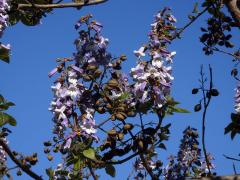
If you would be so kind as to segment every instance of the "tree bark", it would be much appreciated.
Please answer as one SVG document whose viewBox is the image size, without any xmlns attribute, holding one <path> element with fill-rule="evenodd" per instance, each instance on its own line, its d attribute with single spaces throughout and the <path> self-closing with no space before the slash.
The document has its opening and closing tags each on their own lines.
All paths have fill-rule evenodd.
<svg viewBox="0 0 240 180">
<path fill-rule="evenodd" d="M 227 6 L 228 10 L 231 14 L 233 18 L 237 24 L 238 27 L 240 27 L 240 0 L 225 0 L 223 1 L 226 6 Z"/>
</svg>

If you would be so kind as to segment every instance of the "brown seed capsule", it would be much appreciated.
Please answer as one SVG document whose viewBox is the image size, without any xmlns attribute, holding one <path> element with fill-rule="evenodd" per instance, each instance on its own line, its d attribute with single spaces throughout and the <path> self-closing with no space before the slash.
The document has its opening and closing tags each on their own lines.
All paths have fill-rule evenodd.
<svg viewBox="0 0 240 180">
<path fill-rule="evenodd" d="M 88 75 L 83 75 L 83 79 L 86 81 L 90 81 L 91 79 L 92 78 Z"/>
<path fill-rule="evenodd" d="M 22 171 L 20 170 L 18 170 L 16 174 L 18 175 L 16 176 L 21 176 L 22 175 Z"/>
<path fill-rule="evenodd" d="M 37 163 L 38 159 L 35 157 L 31 159 L 30 162 L 31 165 L 35 165 Z"/>
<path fill-rule="evenodd" d="M 28 163 L 32 158 L 31 156 L 26 156 L 25 159 Z"/>
<path fill-rule="evenodd" d="M 108 135 L 111 136 L 116 136 L 118 134 L 115 129 L 111 129 L 113 130 L 108 131 Z"/>
<path fill-rule="evenodd" d="M 127 118 L 123 115 L 121 114 L 123 113 L 117 113 L 116 116 L 117 119 L 121 121 L 125 120 Z"/>
<path fill-rule="evenodd" d="M 94 77 L 96 78 L 100 76 L 102 73 L 103 72 L 99 69 L 97 69 L 94 73 Z"/>
<path fill-rule="evenodd" d="M 98 67 L 94 65 L 88 65 L 87 68 L 87 70 L 96 70 Z"/>
<path fill-rule="evenodd" d="M 127 113 L 128 117 L 135 117 L 136 115 L 137 114 L 133 111 L 131 111 Z"/>
<path fill-rule="evenodd" d="M 122 61 L 120 59 L 116 61 L 117 66 L 118 65 L 121 65 Z"/>
<path fill-rule="evenodd" d="M 50 162 L 51 161 L 53 160 L 53 156 L 49 155 L 48 154 L 47 158 Z"/>
<path fill-rule="evenodd" d="M 54 153 L 57 153 L 59 150 L 56 146 L 53 150 Z"/>
<path fill-rule="evenodd" d="M 109 85 L 107 86 L 113 87 L 117 87 L 118 85 L 118 81 L 114 79 L 110 79 L 112 80 L 109 80 L 107 84 Z"/>
<path fill-rule="evenodd" d="M 104 102 L 108 102 L 108 99 L 105 97 L 103 98 Z"/>
<path fill-rule="evenodd" d="M 109 103 L 105 106 L 109 109 L 113 108 L 111 107 L 113 106 Z"/>
<path fill-rule="evenodd" d="M 120 133 L 117 135 L 118 139 L 118 140 L 122 140 L 124 138 L 124 134 L 122 133 Z"/>
<path fill-rule="evenodd" d="M 133 129 L 133 125 L 129 123 L 128 123 L 124 125 L 123 128 L 125 130 L 132 130 Z"/>
<path fill-rule="evenodd" d="M 113 72 L 111 75 L 113 79 L 118 79 L 119 77 L 118 73 L 117 72 Z"/>
<path fill-rule="evenodd" d="M 110 119 L 113 121 L 117 120 L 116 119 L 116 116 L 115 115 L 111 115 Z"/>
<path fill-rule="evenodd" d="M 51 146 L 53 144 L 49 141 L 45 141 L 47 142 L 44 142 L 44 146 Z"/>
<path fill-rule="evenodd" d="M 45 148 L 44 150 L 44 154 L 45 152 L 46 154 L 50 152 L 50 149 L 49 148 Z"/>
<path fill-rule="evenodd" d="M 96 105 L 100 105 L 101 104 L 101 100 L 97 100 L 95 103 Z"/>
<path fill-rule="evenodd" d="M 14 156 L 17 156 L 18 154 L 18 152 L 14 151 L 12 152 Z"/>
<path fill-rule="evenodd" d="M 125 61 L 127 59 L 126 55 L 122 54 L 120 57 L 120 60 Z"/>
<path fill-rule="evenodd" d="M 117 110 L 122 112 L 125 111 L 125 108 L 122 106 L 118 107 L 117 106 Z"/>
<path fill-rule="evenodd" d="M 98 107 L 97 112 L 98 110 L 98 113 L 102 114 L 106 112 L 104 108 L 102 107 Z"/>
<path fill-rule="evenodd" d="M 32 157 L 37 157 L 37 153 L 33 153 Z"/>
<path fill-rule="evenodd" d="M 139 140 L 138 143 L 138 147 L 142 150 L 144 148 L 144 144 L 142 140 Z"/>
</svg>

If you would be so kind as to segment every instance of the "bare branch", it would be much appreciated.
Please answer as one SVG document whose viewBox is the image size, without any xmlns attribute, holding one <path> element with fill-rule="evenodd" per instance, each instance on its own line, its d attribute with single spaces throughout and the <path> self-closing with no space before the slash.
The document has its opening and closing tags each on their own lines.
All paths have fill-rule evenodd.
<svg viewBox="0 0 240 180">
<path fill-rule="evenodd" d="M 235 161 L 239 161 L 240 163 L 240 159 L 233 158 L 226 155 L 222 155 L 227 159 L 234 160 Z"/>
<path fill-rule="evenodd" d="M 205 132 L 206 116 L 207 110 L 211 101 L 211 96 L 207 98 L 205 94 L 204 82 L 205 82 L 204 80 L 203 67 L 201 67 L 201 88 L 203 95 L 204 105 L 204 109 L 202 117 L 202 143 L 204 155 L 207 166 L 209 173 L 209 175 L 211 175 L 210 164 L 207 154 L 205 142 Z M 211 90 L 213 86 L 212 73 L 212 69 L 210 65 L 209 64 L 210 80 L 210 87 L 209 89 Z"/>
<path fill-rule="evenodd" d="M 86 3 L 84 1 L 75 3 L 75 2 L 68 3 L 56 4 L 18 4 L 18 9 L 30 8 L 33 7 L 39 9 L 44 9 L 61 8 L 74 8 L 86 6 L 94 5 L 106 2 L 108 0 L 92 0 Z"/>
<path fill-rule="evenodd" d="M 178 31 L 174 37 L 172 37 L 172 41 L 173 40 L 180 36 L 180 33 L 181 35 L 184 31 L 186 29 L 191 25 L 201 16 L 208 10 L 210 6 L 209 6 L 204 9 L 199 13 L 198 14 L 196 17 L 189 22 L 182 28 L 179 30 L 179 33 Z"/>
<path fill-rule="evenodd" d="M 31 177 L 36 180 L 43 180 L 43 178 L 42 177 L 38 175 L 29 168 L 28 167 L 23 165 L 14 155 L 10 149 L 7 144 L 3 143 L 5 142 L 0 139 L 0 146 L 2 146 L 4 150 L 15 164 L 23 171 Z"/>
<path fill-rule="evenodd" d="M 227 7 L 229 11 L 234 19 L 238 26 L 239 28 L 240 26 L 240 1 L 238 0 L 225 0 L 223 1 L 224 3 Z"/>
</svg>

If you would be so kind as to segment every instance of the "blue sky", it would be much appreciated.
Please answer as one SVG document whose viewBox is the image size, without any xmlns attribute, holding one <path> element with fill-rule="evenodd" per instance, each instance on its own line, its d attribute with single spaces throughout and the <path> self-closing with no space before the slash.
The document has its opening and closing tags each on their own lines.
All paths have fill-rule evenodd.
<svg viewBox="0 0 240 180">
<path fill-rule="evenodd" d="M 49 104 L 52 98 L 52 93 L 50 87 L 53 81 L 46 75 L 56 66 L 55 59 L 59 57 L 70 57 L 75 50 L 73 43 L 77 36 L 74 26 L 75 22 L 83 15 L 92 13 L 96 19 L 104 25 L 103 34 L 110 39 L 110 50 L 113 55 L 117 56 L 123 53 L 127 55 L 128 59 L 124 66 L 123 70 L 127 73 L 136 63 L 136 59 L 132 52 L 147 41 L 147 34 L 153 19 L 153 15 L 166 6 L 172 7 L 173 13 L 178 20 L 177 26 L 181 27 L 188 21 L 187 14 L 191 12 L 195 1 L 191 0 L 184 0 L 180 1 L 170 0 L 152 0 L 148 1 L 130 0 L 109 0 L 107 3 L 99 5 L 84 8 L 79 11 L 74 9 L 64 9 L 54 10 L 53 14 L 49 14 L 47 18 L 42 19 L 42 24 L 34 27 L 29 27 L 25 26 L 20 23 L 7 29 L 2 40 L 5 43 L 10 43 L 12 47 L 12 55 L 10 64 L 0 63 L 0 93 L 9 100 L 15 102 L 16 106 L 9 111 L 18 121 L 17 127 L 11 128 L 13 132 L 9 137 L 11 148 L 25 154 L 34 152 L 38 152 L 40 163 L 33 169 L 40 174 L 45 175 L 45 168 L 56 165 L 57 161 L 52 162 L 48 162 L 44 155 L 42 142 L 49 139 L 51 135 L 52 122 L 51 121 L 52 116 L 48 109 Z M 230 121 L 230 113 L 233 112 L 233 102 L 234 90 L 236 83 L 230 74 L 233 64 L 230 57 L 220 54 L 216 54 L 212 56 L 205 56 L 201 50 L 202 46 L 199 42 L 200 31 L 199 27 L 206 24 L 206 15 L 200 19 L 184 32 L 181 40 L 175 40 L 170 47 L 171 50 L 177 51 L 173 66 L 173 71 L 175 79 L 172 89 L 172 96 L 177 100 L 181 102 L 180 106 L 193 112 L 189 114 L 179 114 L 166 118 L 164 124 L 172 123 L 170 140 L 167 144 L 167 152 L 162 151 L 158 158 L 166 162 L 167 157 L 171 154 L 176 154 L 184 128 L 189 125 L 198 128 L 200 133 L 201 121 L 201 113 L 194 113 L 193 108 L 198 102 L 201 97 L 191 95 L 191 89 L 199 85 L 198 81 L 200 68 L 202 63 L 207 71 L 207 65 L 211 63 L 213 70 L 214 86 L 219 89 L 220 93 L 219 97 L 213 99 L 207 115 L 206 142 L 208 152 L 210 152 L 215 156 L 216 172 L 219 174 L 233 174 L 232 162 L 224 158 L 223 154 L 236 156 L 239 152 L 240 143 L 238 135 L 235 140 L 231 141 L 229 136 L 224 136 L 224 128 Z M 117 175 L 116 179 L 123 180 L 128 176 L 131 171 L 130 167 L 133 163 L 129 163 L 125 165 L 117 167 Z M 102 175 L 100 179 L 111 179 L 108 175 L 104 176 L 101 172 Z M 15 179 L 30 179 L 26 175 Z M 236 168 L 240 173 L 240 164 L 236 164 Z"/>
</svg>

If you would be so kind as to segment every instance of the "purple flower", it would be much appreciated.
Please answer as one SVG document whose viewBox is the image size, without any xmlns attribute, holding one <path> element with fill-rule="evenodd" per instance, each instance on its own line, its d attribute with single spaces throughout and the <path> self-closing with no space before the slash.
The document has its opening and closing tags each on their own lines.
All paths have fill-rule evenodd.
<svg viewBox="0 0 240 180">
<path fill-rule="evenodd" d="M 239 115 L 240 113 L 240 84 L 238 84 L 235 90 L 236 91 L 235 98 L 235 107 L 234 105 L 235 110 Z"/>
<path fill-rule="evenodd" d="M 1 0 L 0 3 L 0 37 L 2 37 L 3 33 L 3 32 L 8 25 L 8 21 L 9 17 L 8 16 L 7 11 L 11 9 L 10 8 L 9 1 L 7 0 Z"/>
<path fill-rule="evenodd" d="M 54 68 L 53 70 L 49 72 L 48 77 L 51 78 L 58 70 L 58 68 Z"/>
</svg>

